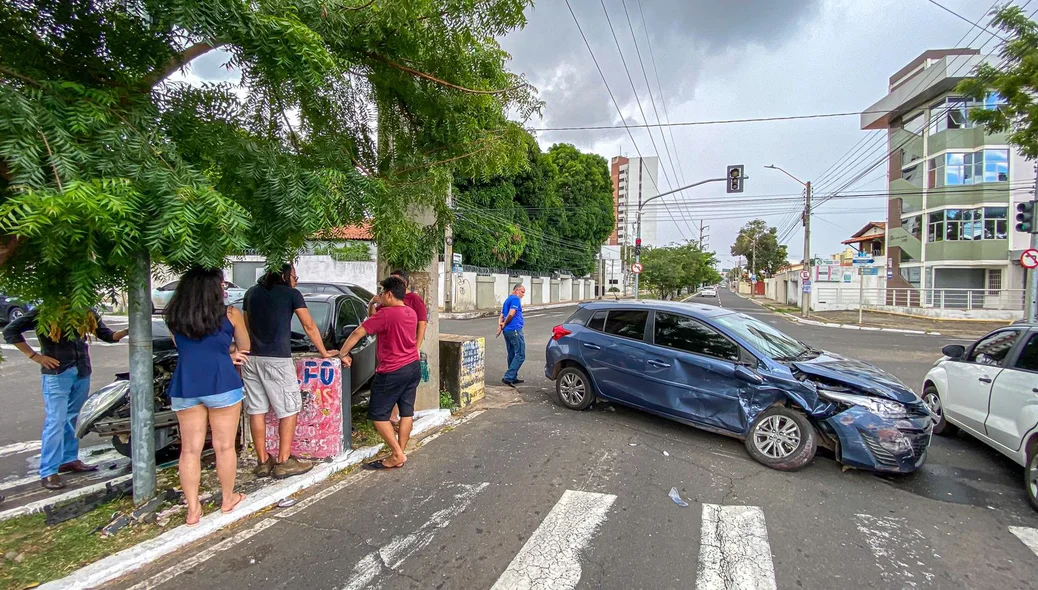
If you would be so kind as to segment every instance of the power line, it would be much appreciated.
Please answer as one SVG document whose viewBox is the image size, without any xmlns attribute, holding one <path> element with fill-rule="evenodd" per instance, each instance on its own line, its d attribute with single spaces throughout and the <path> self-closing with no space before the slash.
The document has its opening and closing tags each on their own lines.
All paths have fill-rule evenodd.
<svg viewBox="0 0 1038 590">
<path fill-rule="evenodd" d="M 635 100 L 643 120 L 647 120 L 637 89 L 618 40 L 617 36 L 606 7 L 604 0 L 600 0 L 603 11 L 613 39 L 620 57 L 623 68 L 631 85 Z M 669 187 L 673 187 L 669 178 L 664 162 L 660 159 L 659 163 L 666 181 Z M 650 141 L 657 156 L 661 153 L 656 143 L 654 137 L 650 130 L 649 135 Z M 684 239 L 689 239 L 675 217 L 675 225 Z M 635 146 L 640 158 L 643 156 L 635 144 Z M 632 142 L 634 142 L 633 135 L 631 135 Z M 618 112 L 620 107 L 616 104 Z M 657 187 L 657 194 L 660 192 Z"/>
<path fill-rule="evenodd" d="M 955 11 L 941 4 L 935 0 L 927 0 L 932 4 L 968 23 L 976 27 L 978 27 L 1005 42 L 1008 40 L 1004 38 L 976 22 L 972 21 Z"/>
</svg>

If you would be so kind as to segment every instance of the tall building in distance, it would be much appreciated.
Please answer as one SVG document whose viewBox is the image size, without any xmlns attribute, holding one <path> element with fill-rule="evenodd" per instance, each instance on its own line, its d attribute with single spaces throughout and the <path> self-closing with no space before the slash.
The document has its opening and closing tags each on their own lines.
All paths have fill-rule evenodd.
<svg viewBox="0 0 1038 590">
<path fill-rule="evenodd" d="M 1029 235 L 1015 231 L 1015 204 L 1029 199 L 1034 170 L 1008 143 L 1006 134 L 992 134 L 969 119 L 970 110 L 997 108 L 1002 99 L 994 93 L 977 102 L 956 94 L 955 87 L 983 61 L 997 66 L 998 58 L 980 55 L 976 49 L 928 50 L 889 78 L 888 94 L 861 114 L 861 129 L 886 131 L 888 139 L 888 180 L 889 192 L 887 228 L 888 287 L 922 290 L 925 294 L 924 305 L 931 304 L 930 296 L 951 295 L 930 290 L 961 289 L 978 305 L 977 298 L 997 300 L 1002 289 L 1023 289 L 1024 273 L 1018 262 L 1021 252 L 1029 244 Z"/>
<path fill-rule="evenodd" d="M 639 204 L 659 194 L 658 183 L 659 157 L 630 158 L 616 155 L 611 161 L 610 169 L 613 188 L 615 227 L 600 251 L 600 270 L 603 288 L 607 290 L 614 288 L 621 292 L 628 292 L 633 279 L 629 270 L 634 258 L 633 251 L 637 235 L 637 213 Z M 641 232 L 643 245 L 657 245 L 657 226 L 656 215 L 643 213 Z"/>
<path fill-rule="evenodd" d="M 613 184 L 614 208 L 616 226 L 607 243 L 611 246 L 634 246 L 637 233 L 636 219 L 639 204 L 659 194 L 658 173 L 659 157 L 628 158 L 623 156 L 617 156 L 611 159 L 611 176 Z M 643 212 L 641 233 L 643 245 L 655 245 L 657 238 L 656 215 L 647 215 Z"/>
</svg>

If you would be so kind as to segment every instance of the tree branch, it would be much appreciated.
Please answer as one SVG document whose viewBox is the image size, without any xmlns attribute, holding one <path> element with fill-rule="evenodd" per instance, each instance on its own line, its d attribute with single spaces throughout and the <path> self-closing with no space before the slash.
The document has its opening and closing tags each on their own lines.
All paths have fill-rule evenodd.
<svg viewBox="0 0 1038 590">
<path fill-rule="evenodd" d="M 198 42 L 188 47 L 183 51 L 172 58 L 164 68 L 153 71 L 142 79 L 142 83 L 149 87 L 153 87 L 162 82 L 180 68 L 194 59 L 226 44 L 222 42 L 214 44 L 207 42 Z"/>
<path fill-rule="evenodd" d="M 417 77 L 425 79 L 466 93 L 484 95 L 497 95 L 512 92 L 529 84 L 524 82 L 510 88 L 494 90 L 489 90 L 471 89 L 448 82 L 431 75 L 400 64 L 379 55 L 369 53 L 368 56 L 391 67 L 405 72 Z"/>
<path fill-rule="evenodd" d="M 45 135 L 41 131 L 40 134 L 44 142 L 47 153 L 50 160 L 51 167 L 54 174 L 57 186 L 59 192 L 63 192 L 62 183 L 57 169 L 55 164 L 53 160 L 53 154 L 49 145 L 49 143 Z"/>
</svg>

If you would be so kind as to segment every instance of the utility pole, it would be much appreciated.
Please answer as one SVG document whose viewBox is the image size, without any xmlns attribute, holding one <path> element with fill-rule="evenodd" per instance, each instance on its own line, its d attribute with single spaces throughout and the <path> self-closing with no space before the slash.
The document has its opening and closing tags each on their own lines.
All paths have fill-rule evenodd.
<svg viewBox="0 0 1038 590">
<path fill-rule="evenodd" d="M 151 272 L 149 255 L 146 251 L 138 254 L 131 269 L 128 293 L 128 313 L 130 388 L 132 482 L 134 503 L 140 504 L 155 496 L 157 486 L 154 435 L 154 410 L 153 361 L 151 313 Z"/>
<path fill-rule="evenodd" d="M 635 264 L 640 263 L 641 247 L 641 235 L 642 225 L 641 220 L 643 207 L 651 201 L 691 188 L 705 184 L 715 182 L 729 182 L 729 177 L 723 177 L 704 180 L 679 188 L 659 194 L 644 201 L 639 203 L 636 218 Z M 634 280 L 634 295 L 635 299 L 640 299 L 639 280 L 640 273 L 635 273 Z"/>
<path fill-rule="evenodd" d="M 802 181 L 785 170 L 780 167 L 773 165 L 768 165 L 764 167 L 767 168 L 777 170 L 785 174 L 805 187 L 805 207 L 802 219 L 805 228 L 804 237 L 804 250 L 803 269 L 808 271 L 809 277 L 811 269 L 810 240 L 810 222 L 811 210 L 812 188 L 810 181 L 806 182 Z M 804 287 L 802 282 L 801 303 L 801 312 L 803 317 L 808 317 L 810 308 L 810 293 L 804 292 Z"/>
<path fill-rule="evenodd" d="M 453 297 L 454 293 L 453 284 L 453 248 L 452 219 L 447 222 L 445 229 L 444 260 L 444 309 L 445 313 L 453 313 Z M 454 210 L 453 206 L 452 183 L 448 185 L 447 191 L 446 204 L 452 215 Z"/>
<path fill-rule="evenodd" d="M 759 236 L 759 234 L 754 236 L 751 247 L 752 257 L 751 292 L 751 299 L 755 297 L 757 275 L 756 266 L 756 247 Z"/>
<path fill-rule="evenodd" d="M 814 276 L 811 272 L 811 180 L 803 185 L 804 190 L 803 209 L 803 269 L 808 271 L 808 276 Z M 811 313 L 811 293 L 800 293 L 800 316 L 807 318 Z"/>
</svg>

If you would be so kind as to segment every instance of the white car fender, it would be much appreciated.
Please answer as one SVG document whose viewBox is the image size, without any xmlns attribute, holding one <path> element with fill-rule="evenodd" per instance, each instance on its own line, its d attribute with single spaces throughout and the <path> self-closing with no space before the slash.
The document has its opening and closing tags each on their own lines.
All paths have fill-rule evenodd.
<svg viewBox="0 0 1038 590">
<path fill-rule="evenodd" d="M 950 360 L 946 357 L 942 357 L 930 370 L 924 379 L 922 390 L 925 391 L 927 383 L 932 383 L 937 389 L 938 395 L 942 397 L 942 407 L 943 405 L 943 398 L 948 389 L 948 378 L 945 364 Z M 948 418 L 946 410 L 945 413 L 945 418 Z M 955 422 L 955 420 L 950 421 Z"/>
</svg>

